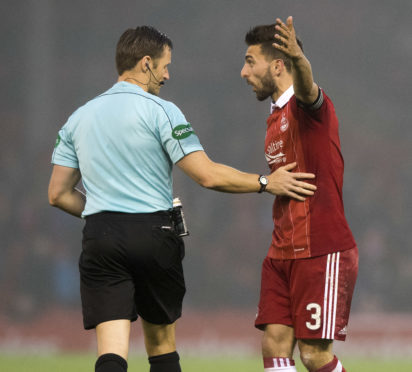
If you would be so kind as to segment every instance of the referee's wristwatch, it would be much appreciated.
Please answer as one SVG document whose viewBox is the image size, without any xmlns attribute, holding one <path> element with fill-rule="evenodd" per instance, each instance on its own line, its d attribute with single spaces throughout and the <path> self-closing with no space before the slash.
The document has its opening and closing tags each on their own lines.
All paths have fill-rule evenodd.
<svg viewBox="0 0 412 372">
<path fill-rule="evenodd" d="M 258 179 L 260 186 L 260 191 L 259 189 L 258 193 L 262 193 L 266 188 L 268 184 L 268 180 L 266 176 L 262 175 L 260 175 Z"/>
</svg>

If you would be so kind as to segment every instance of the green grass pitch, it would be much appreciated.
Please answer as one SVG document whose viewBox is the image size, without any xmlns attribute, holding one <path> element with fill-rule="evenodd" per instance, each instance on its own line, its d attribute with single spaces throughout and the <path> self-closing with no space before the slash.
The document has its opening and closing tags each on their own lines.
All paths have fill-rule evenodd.
<svg viewBox="0 0 412 372">
<path fill-rule="evenodd" d="M 33 356 L 14 354 L 0 354 L 0 371 L 9 372 L 90 372 L 94 371 L 94 363 L 95 359 L 94 355 L 88 354 L 60 354 L 49 356 Z M 205 357 L 193 358 L 195 357 L 183 357 L 181 362 L 183 372 L 258 372 L 263 371 L 262 361 L 259 357 L 253 358 L 231 356 L 229 357 L 213 357 L 209 359 Z M 352 358 L 342 358 L 344 365 L 348 372 L 412 372 L 412 360 L 403 360 L 405 361 L 372 358 L 370 359 Z M 132 356 L 129 360 L 129 367 L 128 371 L 132 372 L 136 371 L 148 371 L 149 368 L 146 357 L 140 357 Z M 298 361 L 297 370 L 300 372 L 306 371 Z"/>
</svg>

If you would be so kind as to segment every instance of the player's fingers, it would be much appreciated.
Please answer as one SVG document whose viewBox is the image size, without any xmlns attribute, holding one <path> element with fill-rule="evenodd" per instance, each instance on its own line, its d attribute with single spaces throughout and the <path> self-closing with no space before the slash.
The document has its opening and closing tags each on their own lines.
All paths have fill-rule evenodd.
<svg viewBox="0 0 412 372">
<path fill-rule="evenodd" d="M 293 191 L 298 194 L 301 195 L 305 195 L 310 196 L 314 195 L 314 191 L 309 190 L 305 188 L 299 187 L 293 187 Z"/>
<path fill-rule="evenodd" d="M 283 46 L 287 47 L 288 45 L 288 39 L 284 37 L 279 34 L 275 34 L 275 38 L 283 44 Z"/>
<path fill-rule="evenodd" d="M 286 37 L 289 37 L 290 33 L 290 30 L 281 26 L 282 25 L 276 25 L 275 28 L 277 33 L 278 33 Z"/>
<path fill-rule="evenodd" d="M 285 30 L 285 31 L 289 31 L 289 30 L 285 23 L 279 18 L 277 18 L 276 21 L 276 25 Z"/>
<path fill-rule="evenodd" d="M 282 51 L 283 52 L 284 52 L 288 49 L 283 46 L 276 43 L 271 44 L 276 48 Z"/>
<path fill-rule="evenodd" d="M 297 163 L 295 162 L 293 162 L 284 166 L 280 167 L 281 168 L 287 171 L 289 171 L 293 169 L 297 166 Z M 300 173 L 295 173 L 298 174 Z"/>
<path fill-rule="evenodd" d="M 293 18 L 289 16 L 286 22 L 287 23 L 286 26 L 283 22 L 278 26 L 281 28 L 282 32 L 287 34 L 289 38 L 293 40 L 294 39 L 296 38 L 295 31 L 293 23 Z M 275 27 L 276 29 L 276 26 Z"/>
<path fill-rule="evenodd" d="M 301 201 L 305 201 L 305 198 L 303 196 L 299 195 L 292 191 L 290 191 L 287 193 L 287 197 L 288 196 L 296 200 Z"/>
<path fill-rule="evenodd" d="M 315 178 L 315 174 L 309 173 L 304 173 L 300 172 L 298 173 L 293 173 L 294 178 L 299 179 L 313 179 Z"/>
<path fill-rule="evenodd" d="M 314 185 L 309 183 L 298 181 L 300 182 L 296 182 L 295 185 L 297 187 L 304 188 L 310 190 L 316 191 L 317 189 L 318 188 Z"/>
<path fill-rule="evenodd" d="M 293 29 L 294 25 L 293 24 L 293 17 L 291 16 L 289 16 L 286 21 L 287 26 L 290 30 Z"/>
</svg>

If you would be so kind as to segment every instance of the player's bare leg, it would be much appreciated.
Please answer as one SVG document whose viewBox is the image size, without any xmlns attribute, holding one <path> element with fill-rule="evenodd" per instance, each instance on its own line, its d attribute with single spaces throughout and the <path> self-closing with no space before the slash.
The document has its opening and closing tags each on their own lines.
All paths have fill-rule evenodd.
<svg viewBox="0 0 412 372">
<path fill-rule="evenodd" d="M 294 331 L 292 327 L 279 324 L 269 324 L 265 326 L 262 342 L 262 354 L 264 362 L 264 368 L 265 372 L 269 372 L 281 370 L 287 372 L 287 371 L 292 372 L 296 371 L 293 359 L 293 351 L 296 344 L 296 340 L 294 336 Z"/>
<path fill-rule="evenodd" d="M 150 323 L 142 319 L 142 324 L 144 333 L 145 345 L 151 367 L 150 372 L 180 372 L 181 370 L 179 360 L 179 356 L 176 351 L 175 330 L 176 323 L 159 325 Z"/>
<path fill-rule="evenodd" d="M 309 372 L 315 372 L 319 371 L 326 372 L 330 372 L 334 371 L 345 372 L 345 370 L 338 359 L 334 355 L 332 350 L 333 344 L 333 340 L 317 339 L 298 339 L 298 345 L 302 362 Z"/>
<path fill-rule="evenodd" d="M 127 370 L 127 361 L 129 345 L 130 329 L 130 320 L 124 319 L 103 322 L 96 326 L 96 330 L 98 357 L 95 368 L 96 372 L 117 371 L 122 372 Z"/>
<path fill-rule="evenodd" d="M 274 356 L 279 357 L 292 358 L 293 354 L 293 350 L 296 343 L 294 332 L 293 328 L 285 325 L 275 324 L 267 324 L 265 328 L 262 341 L 262 353 L 263 357 L 272 357 Z"/>
</svg>

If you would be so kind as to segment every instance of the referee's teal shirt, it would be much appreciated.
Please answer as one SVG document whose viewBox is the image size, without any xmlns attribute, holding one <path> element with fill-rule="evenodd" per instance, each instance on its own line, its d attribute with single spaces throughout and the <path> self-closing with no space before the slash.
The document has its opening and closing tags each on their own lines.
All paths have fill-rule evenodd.
<svg viewBox="0 0 412 372">
<path fill-rule="evenodd" d="M 197 136 L 183 114 L 176 105 L 146 92 L 138 86 L 125 82 L 118 82 L 109 90 L 85 104 L 73 113 L 59 132 L 52 158 L 53 164 L 80 169 L 83 184 L 86 191 L 86 203 L 82 217 L 104 211 L 113 211 L 129 213 L 146 213 L 170 209 L 172 205 L 172 166 L 190 152 L 203 150 Z"/>
</svg>

